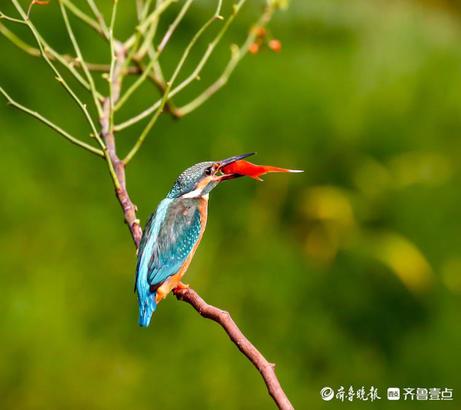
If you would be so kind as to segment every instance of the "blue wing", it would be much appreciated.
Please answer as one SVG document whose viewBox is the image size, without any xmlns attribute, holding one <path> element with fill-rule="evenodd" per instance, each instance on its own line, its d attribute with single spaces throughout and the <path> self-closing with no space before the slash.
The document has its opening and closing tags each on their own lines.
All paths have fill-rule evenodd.
<svg viewBox="0 0 461 410">
<path fill-rule="evenodd" d="M 184 263 L 200 237 L 202 227 L 201 222 L 199 205 L 200 201 L 192 198 L 188 199 L 181 198 L 179 199 L 165 199 L 159 205 L 155 213 L 150 217 L 145 229 L 139 250 L 136 274 L 136 287 L 140 308 L 140 324 L 144 325 L 149 323 L 151 314 L 155 309 L 155 291 L 151 292 L 151 288 L 164 282 L 167 278 L 177 273 Z"/>
<path fill-rule="evenodd" d="M 160 228 L 148 262 L 148 274 L 147 278 L 148 282 L 152 287 L 165 281 L 168 277 L 177 273 L 182 266 L 195 245 L 200 236 L 201 228 L 201 223 L 199 205 L 199 201 L 195 199 L 179 199 L 173 201 L 168 208 Z"/>
</svg>

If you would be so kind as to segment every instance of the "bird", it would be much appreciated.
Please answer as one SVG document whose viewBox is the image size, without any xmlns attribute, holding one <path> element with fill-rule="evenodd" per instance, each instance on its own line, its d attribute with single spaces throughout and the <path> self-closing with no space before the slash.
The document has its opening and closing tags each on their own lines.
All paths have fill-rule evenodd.
<svg viewBox="0 0 461 410">
<path fill-rule="evenodd" d="M 208 208 L 209 193 L 223 181 L 235 178 L 243 175 L 223 172 L 223 168 L 254 154 L 254 152 L 235 156 L 219 161 L 213 161 L 201 162 L 192 166 L 181 173 L 171 189 L 148 219 L 139 245 L 136 268 L 135 290 L 137 294 L 139 309 L 139 326 L 148 328 L 153 313 L 156 309 L 158 304 L 174 289 L 188 288 L 181 280 L 188 268 L 200 242 L 206 227 Z"/>
</svg>

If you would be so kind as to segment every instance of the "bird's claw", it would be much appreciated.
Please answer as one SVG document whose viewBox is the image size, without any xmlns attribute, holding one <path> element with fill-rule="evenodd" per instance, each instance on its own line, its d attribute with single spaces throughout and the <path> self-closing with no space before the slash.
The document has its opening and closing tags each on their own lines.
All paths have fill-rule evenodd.
<svg viewBox="0 0 461 410">
<path fill-rule="evenodd" d="M 177 286 L 173 289 L 173 293 L 175 294 L 180 291 L 182 290 L 186 290 L 190 288 L 190 286 L 189 284 L 185 284 L 181 282 L 178 282 Z"/>
</svg>

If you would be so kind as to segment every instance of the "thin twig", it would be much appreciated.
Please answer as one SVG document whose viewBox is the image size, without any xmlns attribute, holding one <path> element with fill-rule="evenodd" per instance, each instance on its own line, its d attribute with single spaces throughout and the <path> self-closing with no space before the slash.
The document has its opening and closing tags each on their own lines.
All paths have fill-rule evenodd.
<svg viewBox="0 0 461 410">
<path fill-rule="evenodd" d="M 179 0 L 164 0 L 155 8 L 153 12 L 144 19 L 136 28 L 136 33 L 132 35 L 125 41 L 124 46 L 127 49 L 131 48 L 138 38 L 143 35 L 151 24 L 156 21 L 159 17 L 170 5 Z"/>
<path fill-rule="evenodd" d="M 109 40 L 109 30 L 106 23 L 104 18 L 98 7 L 96 5 L 94 1 L 95 0 L 87 0 L 87 2 L 92 11 L 96 18 L 99 24 L 99 25 L 104 37 L 108 40 Z"/>
<path fill-rule="evenodd" d="M 150 30 L 147 36 L 145 36 L 145 40 L 139 51 L 140 56 L 144 56 L 146 52 L 148 53 L 150 58 L 156 60 L 154 61 L 153 72 L 155 77 L 159 79 L 159 81 L 163 83 L 163 88 L 165 88 L 164 82 L 165 82 L 162 70 L 160 63 L 157 59 L 154 59 L 155 53 L 154 44 L 154 40 L 159 23 L 159 19 L 157 19 L 152 25 Z M 156 0 L 156 7 L 160 7 L 159 6 L 163 0 Z M 166 107 L 170 106 L 167 102 Z"/>
<path fill-rule="evenodd" d="M 30 55 L 36 57 L 40 57 L 41 55 L 40 50 L 36 48 L 31 46 L 20 38 L 13 32 L 0 22 L 0 33 L 12 43 L 17 47 L 25 52 Z M 22 20 L 20 24 L 25 24 Z M 54 57 L 48 56 L 52 59 Z"/>
<path fill-rule="evenodd" d="M 169 98 L 172 98 L 185 88 L 192 82 L 198 79 L 201 72 L 215 49 L 242 7 L 246 0 L 241 0 L 234 5 L 232 15 L 227 20 L 212 42 L 210 42 L 204 54 L 191 74 L 177 86 L 170 91 Z M 137 115 L 115 126 L 115 130 L 122 130 L 133 125 L 147 117 L 157 110 L 162 103 L 162 100 L 158 100 L 151 106 Z M 222 1 L 219 1 L 217 10 L 211 19 L 204 24 L 208 27 L 211 21 L 223 19 L 220 13 L 221 5 Z M 194 43 L 198 40 L 193 38 Z"/>
<path fill-rule="evenodd" d="M 122 96 L 118 102 L 115 108 L 116 111 L 120 109 L 128 100 L 133 93 L 139 88 L 149 75 L 154 66 L 167 43 L 177 26 L 184 16 L 190 6 L 194 0 L 187 0 L 175 19 L 166 32 L 162 39 L 159 47 L 157 51 L 152 55 L 150 60 L 148 64 L 143 71 L 142 75 L 134 82 Z"/>
<path fill-rule="evenodd" d="M 11 0 L 17 10 L 28 26 L 36 40 L 41 52 L 43 58 L 55 74 L 58 81 L 65 89 L 77 104 L 82 111 L 91 128 L 94 137 L 103 151 L 108 167 L 110 173 L 115 182 L 115 171 L 106 148 L 106 147 L 97 130 L 94 122 L 90 114 L 86 105 L 78 97 L 72 89 L 63 78 L 58 70 L 48 57 L 40 40 L 40 36 L 37 30 L 24 11 L 17 0 Z"/>
<path fill-rule="evenodd" d="M 155 78 L 158 79 L 159 85 L 160 83 L 163 90 L 165 87 L 165 82 L 162 70 L 160 63 L 156 57 L 155 59 L 156 53 L 154 46 L 154 40 L 157 30 L 159 23 L 159 17 L 152 23 L 148 33 L 144 36 L 144 40 L 142 44 L 137 53 L 138 60 L 144 58 L 145 54 L 148 53 L 150 59 L 154 61 L 153 66 L 153 73 Z M 156 0 L 156 7 L 159 7 L 163 0 Z M 171 106 L 171 104 L 167 102 L 166 106 L 167 108 Z"/>
<path fill-rule="evenodd" d="M 64 79 L 57 68 L 51 61 L 48 57 L 43 45 L 41 41 L 41 38 L 37 30 L 30 20 L 27 15 L 22 8 L 17 0 L 11 0 L 13 4 L 31 31 L 39 47 L 41 54 L 43 58 L 49 66 L 56 76 L 57 81 L 61 84 L 68 93 L 77 104 L 84 114 L 90 126 L 94 136 L 97 140 L 100 146 L 104 149 L 104 145 L 102 141 L 99 137 L 96 127 L 90 115 L 86 105 L 79 98 L 68 84 Z"/>
<path fill-rule="evenodd" d="M 181 91 L 185 88 L 191 83 L 195 80 L 199 79 L 202 71 L 212 54 L 215 49 L 221 40 L 236 17 L 238 13 L 243 6 L 246 0 L 240 0 L 240 2 L 234 5 L 232 15 L 228 18 L 223 27 L 220 31 L 216 37 L 208 46 L 203 56 L 192 73 L 173 90 L 172 95 L 173 96 Z M 252 33 L 251 30 L 248 37 L 252 37 Z M 246 43 L 249 41 L 247 37 Z"/>
<path fill-rule="evenodd" d="M 181 117 L 190 113 L 196 109 L 210 98 L 214 94 L 225 85 L 238 64 L 245 56 L 247 54 L 250 47 L 254 42 L 257 35 L 255 29 L 252 29 L 243 45 L 239 49 L 238 45 L 231 48 L 231 57 L 221 76 L 211 85 L 197 97 L 187 104 L 177 109 L 177 114 Z M 257 28 L 265 27 L 272 17 L 273 11 L 272 7 L 267 7 L 264 13 L 255 26 Z"/>
<path fill-rule="evenodd" d="M 98 22 L 89 16 L 75 5 L 72 1 L 68 0 L 59 0 L 64 3 L 67 8 L 78 18 L 94 30 L 100 35 L 104 38 L 106 38 L 105 34 L 100 25 Z"/>
<path fill-rule="evenodd" d="M 124 60 L 124 67 L 127 67 L 133 59 L 135 62 L 143 60 L 141 58 L 137 58 L 136 55 L 138 51 L 138 47 L 142 37 L 142 35 L 139 31 L 135 33 L 135 40 L 133 44 L 129 47 L 124 43 L 124 48 L 129 50 L 128 54 Z M 140 12 L 138 21 L 141 22 L 145 19 L 148 13 L 151 1 L 152 0 L 148 0 Z"/>
<path fill-rule="evenodd" d="M 160 54 L 163 50 L 179 24 L 184 17 L 188 10 L 194 0 L 186 0 L 186 1 L 175 19 L 168 29 L 161 41 L 158 47 L 158 53 Z"/>
<path fill-rule="evenodd" d="M 161 79 L 156 76 L 155 69 L 154 69 L 149 73 L 148 77 L 150 80 L 156 87 L 160 92 L 162 96 L 163 95 L 165 91 L 166 87 L 165 82 Z M 179 118 L 176 113 L 176 108 L 174 104 L 171 100 L 171 99 L 165 103 L 165 110 L 173 116 L 173 118 Z M 140 72 L 144 72 L 147 68 L 140 62 L 136 62 L 137 67 L 139 68 Z"/>
<path fill-rule="evenodd" d="M 143 0 L 136 0 L 136 13 L 138 20 L 139 21 L 141 17 L 144 6 L 143 4 Z"/>
<path fill-rule="evenodd" d="M 21 50 L 33 57 L 41 57 L 41 53 L 39 48 L 34 47 L 20 38 L 13 32 L 0 22 L 0 33 L 12 43 Z M 76 57 L 66 54 L 59 54 L 62 60 L 61 60 L 64 66 L 69 69 L 69 66 L 78 68 L 81 67 L 81 61 Z M 110 64 L 104 64 L 85 62 L 87 68 L 91 71 L 105 73 L 109 73 L 110 69 Z M 58 54 L 54 49 L 51 53 L 51 47 L 41 38 L 44 45 L 46 54 L 51 61 L 58 61 L 55 56 Z M 144 71 L 138 66 L 130 66 L 125 69 L 124 75 L 140 75 Z M 82 85 L 89 90 L 89 85 L 83 79 Z M 102 101 L 102 96 L 98 94 L 98 98 Z M 22 21 L 21 19 L 21 24 L 26 24 Z"/>
<path fill-rule="evenodd" d="M 8 104 L 17 109 L 29 115 L 38 120 L 62 136 L 70 142 L 88 151 L 101 157 L 105 157 L 103 151 L 84 142 L 71 135 L 60 127 L 42 115 L 37 112 L 30 109 L 22 105 L 16 101 L 0 86 L 0 92 L 6 99 Z"/>
<path fill-rule="evenodd" d="M 4 20 L 12 22 L 18 24 L 24 24 L 26 23 L 22 20 L 17 19 L 9 16 L 0 11 L 0 20 Z"/>
<path fill-rule="evenodd" d="M 32 46 L 21 39 L 4 25 L 0 23 L 0 33 L 16 46 L 28 54 L 35 57 L 42 57 L 42 51 L 50 61 L 57 61 L 65 67 L 75 78 L 82 86 L 88 90 L 91 90 L 91 87 L 75 68 L 79 66 L 80 64 L 76 58 L 68 55 L 61 55 L 48 44 L 37 30 L 36 34 L 36 38 L 43 46 L 41 50 Z M 101 67 L 97 64 L 89 64 L 87 65 L 93 69 Z M 23 24 L 27 25 L 27 22 L 20 20 L 22 25 Z M 99 93 L 97 98 L 102 99 L 102 97 Z"/>
<path fill-rule="evenodd" d="M 157 29 L 159 21 L 159 17 L 152 22 L 148 31 L 144 36 L 144 40 L 138 50 L 136 50 L 137 46 L 132 49 L 136 53 L 135 58 L 137 61 L 141 61 L 143 59 L 146 52 L 149 48 L 153 42 Z M 144 6 L 142 11 L 138 17 L 138 23 L 142 23 L 148 14 L 153 0 L 147 0 Z M 161 0 L 156 0 L 156 8 L 158 8 Z M 138 40 L 141 41 L 141 35 Z"/>
<path fill-rule="evenodd" d="M 139 87 L 143 83 L 146 78 L 150 77 L 150 72 L 154 63 L 158 56 L 155 54 L 149 63 L 146 67 L 143 67 L 141 75 L 128 89 L 120 98 L 114 108 L 115 111 L 119 110 L 129 98 Z M 140 68 L 142 65 L 141 61 L 143 57 L 138 54 L 142 47 L 138 51 L 137 48 L 142 36 L 141 32 L 137 31 L 135 40 L 127 57 L 124 62 L 124 66 L 127 66 L 132 59 Z M 145 5 L 140 16 L 141 23 L 146 17 L 150 6 L 151 0 L 148 0 Z M 150 39 L 155 35 L 158 19 L 158 17 L 151 25 L 148 36 L 152 36 Z M 127 47 L 125 42 L 124 47 Z"/>
<path fill-rule="evenodd" d="M 118 6 L 118 0 L 113 0 L 113 6 L 112 11 L 109 31 L 109 35 L 111 58 L 111 64 L 109 80 L 109 100 L 110 104 L 109 117 L 109 127 L 110 133 L 113 133 L 114 117 L 114 107 L 120 96 L 121 88 L 122 77 L 118 75 L 115 71 L 116 67 L 117 59 L 116 53 L 120 53 L 120 49 L 123 48 L 123 44 L 116 42 L 114 35 L 114 29 Z M 119 68 L 123 68 L 124 63 L 122 62 Z"/>
<path fill-rule="evenodd" d="M 157 110 L 140 135 L 134 146 L 127 155 L 123 161 L 127 164 L 134 157 L 141 147 L 144 141 L 161 114 L 168 101 L 171 96 L 169 94 L 174 82 L 179 74 L 189 54 L 195 43 L 205 31 L 214 19 L 213 18 L 204 24 L 194 36 L 184 51 L 170 79 L 166 84 L 163 97 Z M 175 110 L 175 116 L 176 114 L 176 108 Z M 216 12 L 218 13 L 220 9 Z"/>
<path fill-rule="evenodd" d="M 87 78 L 90 87 L 94 102 L 96 108 L 99 116 L 103 115 L 101 107 L 98 97 L 98 92 L 96 88 L 94 80 L 84 59 L 78 43 L 76 39 L 73 31 L 66 11 L 66 7 L 63 0 L 60 0 L 59 3 L 64 22 L 70 39 L 73 46 L 78 59 L 85 74 Z"/>
<path fill-rule="evenodd" d="M 150 72 L 154 63 L 152 59 L 147 66 L 142 70 L 142 73 L 131 85 L 123 94 L 114 108 L 116 112 L 121 108 L 136 91 L 142 84 L 145 80 L 145 79 L 150 77 Z"/>
</svg>

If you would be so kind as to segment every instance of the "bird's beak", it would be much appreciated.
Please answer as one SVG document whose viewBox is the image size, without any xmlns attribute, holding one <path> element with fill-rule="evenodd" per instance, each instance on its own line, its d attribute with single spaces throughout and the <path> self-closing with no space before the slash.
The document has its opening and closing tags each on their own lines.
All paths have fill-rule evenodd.
<svg viewBox="0 0 461 410">
<path fill-rule="evenodd" d="M 240 155 L 230 157 L 226 159 L 219 161 L 215 163 L 216 170 L 213 179 L 216 181 L 220 182 L 224 180 L 227 180 L 236 178 L 242 175 L 237 174 L 225 174 L 217 175 L 222 169 L 224 167 L 232 163 L 242 159 L 246 158 L 255 154 L 255 152 L 251 152 L 253 153 L 248 153 Z"/>
</svg>

